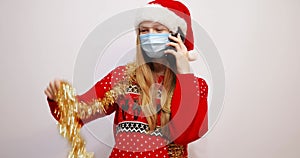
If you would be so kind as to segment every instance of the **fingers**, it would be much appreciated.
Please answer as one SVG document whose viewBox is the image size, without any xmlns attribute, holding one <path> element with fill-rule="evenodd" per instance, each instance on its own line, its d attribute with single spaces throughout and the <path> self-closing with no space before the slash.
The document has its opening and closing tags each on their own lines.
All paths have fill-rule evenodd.
<svg viewBox="0 0 300 158">
<path fill-rule="evenodd" d="M 177 37 L 170 35 L 169 36 L 170 39 L 178 43 L 182 42 L 183 43 L 181 38 L 179 33 L 177 36 Z"/>
<path fill-rule="evenodd" d="M 182 74 L 188 73 L 192 72 L 190 70 L 189 60 L 188 59 L 184 54 L 176 52 L 177 51 L 169 49 L 165 51 L 165 54 L 170 54 L 174 55 L 176 59 L 177 73 Z"/>
<path fill-rule="evenodd" d="M 181 38 L 179 34 L 178 35 L 177 37 L 172 36 L 168 37 L 175 42 L 170 42 L 166 45 L 171 46 L 172 46 L 177 50 L 169 49 L 167 50 L 163 53 L 168 54 L 173 54 L 176 59 L 177 73 L 181 74 L 190 73 L 189 57 L 189 53 Z"/>
<path fill-rule="evenodd" d="M 182 50 L 181 49 L 180 45 L 178 43 L 172 42 L 170 42 L 166 45 L 168 46 L 172 46 L 173 47 L 178 51 Z"/>
<path fill-rule="evenodd" d="M 61 81 L 59 80 L 55 80 L 54 82 L 56 91 L 58 91 L 58 90 L 60 87 Z"/>
<path fill-rule="evenodd" d="M 186 49 L 184 50 L 187 51 L 187 49 L 185 45 L 184 46 L 184 42 L 183 42 L 181 37 L 179 33 L 177 36 L 177 37 L 179 41 L 177 42 L 180 44 L 181 48 L 182 48 Z"/>
<path fill-rule="evenodd" d="M 60 86 L 61 81 L 59 80 L 54 80 L 50 82 L 48 86 L 44 91 L 44 92 L 49 99 L 54 100 L 56 99 L 55 96 Z"/>
<path fill-rule="evenodd" d="M 48 89 L 50 88 L 46 88 L 44 91 L 45 94 L 49 99 L 54 100 L 54 98 L 51 91 Z"/>
<path fill-rule="evenodd" d="M 56 88 L 55 83 L 57 81 L 53 80 L 55 81 L 51 81 L 49 84 L 49 86 L 53 94 L 55 94 L 57 92 L 58 88 Z"/>
<path fill-rule="evenodd" d="M 171 35 L 169 36 L 170 40 L 172 40 L 175 42 L 170 42 L 166 45 L 171 46 L 175 47 L 175 48 L 178 52 L 187 53 L 187 49 L 182 40 L 180 34 L 178 34 L 177 37 Z"/>
<path fill-rule="evenodd" d="M 186 47 L 183 42 L 181 38 L 180 34 L 178 34 L 177 37 L 170 35 L 169 38 L 175 42 L 171 42 L 171 43 L 175 43 L 179 45 L 180 48 L 185 50 L 186 48 Z"/>
<path fill-rule="evenodd" d="M 170 35 L 169 34 L 169 39 L 170 39 L 178 43 L 179 43 L 179 39 L 177 35 L 177 37 Z M 179 35 L 179 34 L 178 33 L 178 35 Z"/>
<path fill-rule="evenodd" d="M 175 47 L 175 48 L 178 52 L 181 48 L 181 47 L 180 43 L 179 45 L 180 41 L 179 39 L 175 37 L 170 35 L 169 37 L 170 39 L 171 40 L 175 42 L 170 42 L 166 45 L 171 46 Z"/>
<path fill-rule="evenodd" d="M 175 58 L 176 58 L 178 54 L 175 50 L 168 49 L 163 52 L 166 54 L 171 54 L 175 56 Z"/>
<path fill-rule="evenodd" d="M 44 91 L 44 92 L 49 99 L 54 100 L 55 100 L 55 93 L 50 87 L 49 85 Z"/>
</svg>

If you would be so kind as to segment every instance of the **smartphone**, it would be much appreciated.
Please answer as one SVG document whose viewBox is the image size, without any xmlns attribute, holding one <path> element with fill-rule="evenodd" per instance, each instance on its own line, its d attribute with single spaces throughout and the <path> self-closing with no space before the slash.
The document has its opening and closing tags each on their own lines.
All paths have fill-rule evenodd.
<svg viewBox="0 0 300 158">
<path fill-rule="evenodd" d="M 180 35 L 180 36 L 183 42 L 185 41 L 185 37 L 183 33 L 183 32 L 179 26 L 176 33 L 172 33 L 171 35 L 177 37 L 178 35 L 179 33 Z M 176 51 L 175 47 L 171 46 L 168 46 L 167 49 L 171 49 Z M 175 42 L 176 44 L 176 42 L 170 39 L 170 42 Z"/>
<path fill-rule="evenodd" d="M 178 35 L 179 33 L 180 35 L 180 36 L 183 42 L 185 41 L 185 37 L 183 32 L 180 27 L 178 27 L 177 32 L 171 35 L 177 37 Z"/>
</svg>

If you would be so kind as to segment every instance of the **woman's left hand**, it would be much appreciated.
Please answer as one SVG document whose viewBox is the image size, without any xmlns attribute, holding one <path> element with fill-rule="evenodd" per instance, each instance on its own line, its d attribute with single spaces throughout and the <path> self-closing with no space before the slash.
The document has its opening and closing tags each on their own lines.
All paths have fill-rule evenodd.
<svg viewBox="0 0 300 158">
<path fill-rule="evenodd" d="M 176 60 L 177 72 L 180 74 L 192 73 L 191 72 L 189 61 L 193 61 L 194 60 L 193 57 L 191 57 L 179 34 L 177 35 L 179 36 L 175 37 L 170 35 L 169 38 L 176 42 L 171 42 L 167 44 L 167 46 L 171 46 L 175 47 L 176 51 L 171 49 L 166 50 L 165 53 L 167 54 L 171 54 L 175 56 Z"/>
</svg>

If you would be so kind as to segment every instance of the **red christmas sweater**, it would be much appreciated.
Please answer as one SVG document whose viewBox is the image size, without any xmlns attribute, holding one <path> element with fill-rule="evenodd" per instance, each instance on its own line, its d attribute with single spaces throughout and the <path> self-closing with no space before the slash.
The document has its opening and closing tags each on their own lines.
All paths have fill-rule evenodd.
<svg viewBox="0 0 300 158">
<path fill-rule="evenodd" d="M 167 145 L 171 142 L 182 146 L 184 155 L 183 157 L 187 157 L 187 145 L 203 136 L 208 129 L 207 108 L 207 103 L 208 87 L 206 83 L 203 79 L 195 77 L 193 74 L 176 74 L 176 84 L 172 98 L 171 105 L 171 118 L 168 125 L 169 131 L 168 140 L 161 132 L 160 127 L 160 111 L 158 108 L 157 121 L 158 128 L 154 131 L 150 133 L 147 132 L 149 128 L 147 121 L 140 107 L 138 100 L 139 94 L 137 85 L 130 85 L 127 89 L 126 94 L 119 96 L 116 102 L 107 108 L 105 112 L 97 114 L 86 120 L 82 120 L 82 125 L 96 119 L 115 112 L 114 125 L 115 144 L 110 156 L 110 158 L 117 158 L 121 157 L 128 158 L 134 157 L 135 158 L 153 157 L 166 158 L 170 157 L 168 151 L 169 146 Z M 112 71 L 101 80 L 96 83 L 92 88 L 82 95 L 78 96 L 77 97 L 79 101 L 89 102 L 96 98 L 103 98 L 105 93 L 110 90 L 117 82 L 126 79 L 126 66 L 120 66 Z M 54 113 L 55 109 L 58 107 L 56 102 L 48 100 L 51 112 L 55 119 L 59 119 Z"/>
</svg>

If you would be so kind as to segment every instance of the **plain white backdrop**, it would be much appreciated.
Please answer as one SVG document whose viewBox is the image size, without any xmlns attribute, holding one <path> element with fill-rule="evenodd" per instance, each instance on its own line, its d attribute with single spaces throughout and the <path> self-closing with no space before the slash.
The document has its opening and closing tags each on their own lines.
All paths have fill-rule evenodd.
<svg viewBox="0 0 300 158">
<path fill-rule="evenodd" d="M 190 148 L 190 158 L 240 158 L 264 157 L 269 158 L 298 158 L 300 154 L 299 148 L 300 144 L 300 109 L 299 105 L 300 101 L 300 49 L 299 45 L 300 37 L 300 1 L 296 0 L 230 0 L 226 1 L 216 0 L 207 1 L 199 0 L 187 0 L 183 2 L 191 9 L 192 18 L 204 27 L 214 41 L 222 58 L 226 75 L 226 96 L 223 110 L 218 122 L 205 138 L 192 144 Z M 56 158 L 66 157 L 68 150 L 67 142 L 58 133 L 55 120 L 51 116 L 43 91 L 49 81 L 55 78 L 62 78 L 72 81 L 76 57 L 82 43 L 90 31 L 103 21 L 121 12 L 143 6 L 147 1 L 140 0 L 122 1 L 113 0 L 107 1 L 42 0 L 0 0 L 0 48 L 1 56 L 0 60 L 1 84 L 0 90 L 1 104 L 1 134 L 0 139 L 1 157 L 33 157 Z M 104 157 L 110 153 L 110 148 L 104 145 L 83 129 L 88 142 L 88 150 L 95 152 L 97 157 Z"/>
</svg>

